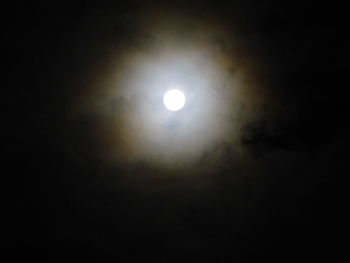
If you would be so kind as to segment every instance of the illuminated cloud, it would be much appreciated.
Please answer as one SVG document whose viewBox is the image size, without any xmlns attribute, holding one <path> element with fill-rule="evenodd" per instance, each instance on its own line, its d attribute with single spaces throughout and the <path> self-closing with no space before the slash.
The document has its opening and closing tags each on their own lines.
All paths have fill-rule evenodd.
<svg viewBox="0 0 350 263">
<path fill-rule="evenodd" d="M 255 110 L 261 102 L 262 96 L 253 95 L 256 88 L 249 66 L 254 66 L 244 53 L 233 40 L 232 32 L 228 32 L 223 24 L 217 23 L 214 19 L 198 20 L 194 15 L 174 15 L 168 16 L 152 12 L 134 19 L 135 34 L 132 43 L 127 43 L 114 52 L 110 52 L 111 56 L 105 69 L 99 72 L 79 99 L 80 111 L 91 112 L 98 117 L 99 153 L 112 161 L 127 162 L 143 161 L 152 165 L 173 165 L 182 166 L 195 163 L 208 151 L 215 149 L 218 144 L 233 144 L 237 152 L 241 151 L 240 138 L 240 129 L 249 119 L 254 118 Z M 163 97 L 166 91 L 175 86 L 180 88 L 186 95 L 186 106 L 181 111 L 173 112 L 166 110 L 163 104 Z"/>
</svg>

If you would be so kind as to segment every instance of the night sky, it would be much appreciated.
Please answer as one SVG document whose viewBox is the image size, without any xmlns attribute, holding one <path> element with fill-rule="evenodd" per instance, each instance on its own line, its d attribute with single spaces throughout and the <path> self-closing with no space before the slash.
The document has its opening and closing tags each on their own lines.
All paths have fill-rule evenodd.
<svg viewBox="0 0 350 263">
<path fill-rule="evenodd" d="M 346 26 L 348 11 L 336 1 L 325 4 L 314 1 L 131 1 L 59 1 L 55 3 L 14 3 L 3 8 L 6 15 L 4 36 L 5 96 L 4 150 L 1 198 L 2 254 L 17 259 L 53 262 L 65 260 L 130 262 L 137 260 L 156 262 L 244 262 L 254 260 L 278 260 L 282 262 L 317 261 L 324 259 L 336 262 L 349 255 L 348 147 L 346 141 L 348 134 L 348 78 L 349 34 Z M 188 101 L 183 110 L 176 113 L 168 113 L 162 104 L 162 96 L 169 82 L 175 82 L 184 86 Z"/>
</svg>

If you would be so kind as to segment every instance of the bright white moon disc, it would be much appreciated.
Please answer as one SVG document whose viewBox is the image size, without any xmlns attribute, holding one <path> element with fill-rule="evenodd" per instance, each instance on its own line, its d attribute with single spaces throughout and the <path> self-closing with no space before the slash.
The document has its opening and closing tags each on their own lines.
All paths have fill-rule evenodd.
<svg viewBox="0 0 350 263">
<path fill-rule="evenodd" d="M 184 107 L 185 103 L 185 96 L 183 92 L 177 89 L 174 89 L 167 91 L 164 96 L 163 101 L 166 108 L 171 111 L 177 111 Z"/>
</svg>

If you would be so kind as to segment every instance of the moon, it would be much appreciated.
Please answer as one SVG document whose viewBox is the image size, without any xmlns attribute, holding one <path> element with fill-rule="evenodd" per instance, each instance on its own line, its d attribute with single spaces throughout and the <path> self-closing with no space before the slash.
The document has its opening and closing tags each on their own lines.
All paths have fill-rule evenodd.
<svg viewBox="0 0 350 263">
<path fill-rule="evenodd" d="M 186 100 L 185 96 L 183 92 L 177 89 L 170 89 L 172 90 L 168 90 L 165 94 L 163 100 L 165 107 L 170 111 L 177 111 L 183 108 L 185 104 Z"/>
</svg>

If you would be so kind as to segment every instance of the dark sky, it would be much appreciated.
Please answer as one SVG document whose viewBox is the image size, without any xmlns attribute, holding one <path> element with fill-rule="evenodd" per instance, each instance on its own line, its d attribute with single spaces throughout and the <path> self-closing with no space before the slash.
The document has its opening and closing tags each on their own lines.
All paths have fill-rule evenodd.
<svg viewBox="0 0 350 263">
<path fill-rule="evenodd" d="M 347 157 L 347 78 L 348 46 L 347 10 L 336 1 L 325 4 L 315 1 L 142 1 L 110 2 L 60 1 L 56 3 L 15 3 L 3 8 L 5 17 L 4 47 L 7 85 L 5 92 L 5 118 L 10 121 L 3 128 L 9 135 L 3 136 L 6 157 L 2 175 L 2 238 L 5 244 L 2 248 L 11 257 L 59 262 L 63 259 L 130 262 L 134 260 L 150 260 L 154 262 L 242 262 L 250 260 L 276 259 L 283 262 L 326 259 L 336 261 L 348 255 L 350 229 L 348 212 Z M 93 104 L 82 112 L 78 111 L 79 106 L 95 100 L 96 87 L 90 83 L 100 83 L 111 67 L 124 67 L 112 56 L 127 58 L 148 48 L 148 39 L 154 40 L 146 21 L 162 22 L 161 17 L 183 17 L 194 23 L 181 29 L 184 38 L 210 28 L 217 22 L 224 29 L 211 47 L 221 47 L 221 64 L 229 65 L 234 60 L 232 74 L 244 73 L 246 81 L 242 88 L 252 86 L 241 99 L 249 110 L 242 109 L 242 120 L 235 122 L 238 113 L 235 109 L 227 114 L 236 130 L 199 152 L 197 160 L 179 168 L 175 165 L 161 166 L 142 156 L 129 162 L 121 161 L 126 155 L 124 137 L 117 138 L 114 160 L 107 157 L 111 148 L 107 133 L 121 134 L 125 127 L 124 113 L 114 101 L 117 128 L 109 130 Z M 230 98 L 218 103 L 231 104 Z M 128 143 L 133 143 L 133 137 L 128 135 Z M 228 129 L 218 125 L 217 130 Z M 193 27 L 197 22 L 203 27 Z M 127 128 L 127 133 L 137 133 Z"/>
</svg>

